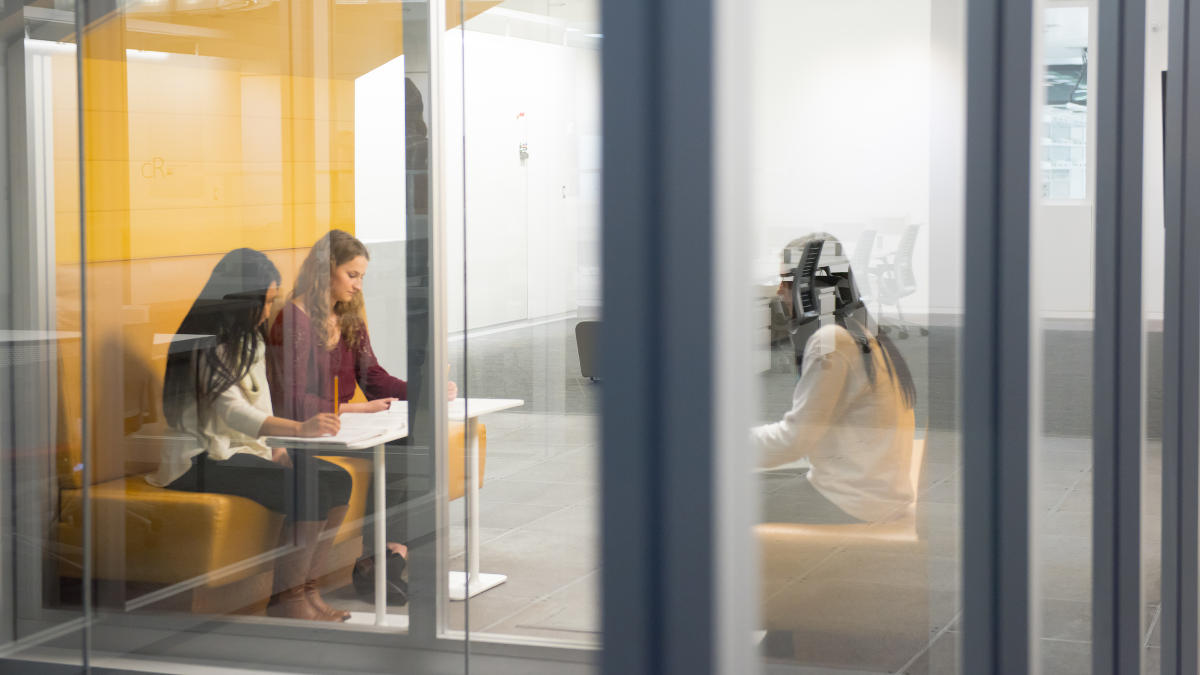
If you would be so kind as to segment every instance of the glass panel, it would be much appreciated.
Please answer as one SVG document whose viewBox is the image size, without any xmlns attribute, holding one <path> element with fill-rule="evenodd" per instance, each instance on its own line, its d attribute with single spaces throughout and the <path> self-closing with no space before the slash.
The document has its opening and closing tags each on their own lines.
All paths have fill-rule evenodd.
<svg viewBox="0 0 1200 675">
<path fill-rule="evenodd" d="M 1092 450 L 1092 362 L 1095 228 L 1092 201 L 1094 174 L 1086 160 L 1094 143 L 1094 106 L 1089 106 L 1087 82 L 1094 81 L 1096 10 L 1087 2 L 1049 2 L 1040 9 L 1035 50 L 1043 67 L 1043 81 L 1034 85 L 1034 104 L 1043 142 L 1034 145 L 1033 167 L 1042 167 L 1042 194 L 1035 193 L 1031 207 L 1031 342 L 1031 404 L 1033 475 L 1033 559 L 1039 583 L 1034 592 L 1040 619 L 1039 656 L 1043 672 L 1087 674 L 1091 670 Z"/>
<path fill-rule="evenodd" d="M 1145 438 L 1143 447 L 1142 542 L 1143 590 L 1146 609 L 1143 671 L 1144 675 L 1157 675 L 1161 672 L 1162 494 L 1163 337 L 1165 229 L 1164 224 L 1164 154 L 1165 122 L 1163 85 L 1167 66 L 1168 4 L 1166 0 L 1151 0 L 1147 5 L 1147 27 L 1144 124 L 1143 243 L 1143 313 L 1144 319 L 1143 350 Z"/>
<path fill-rule="evenodd" d="M 9 215 L 4 236 L 9 243 L 0 266 L 6 271 L 0 289 L 0 386 L 15 395 L 0 397 L 0 522 L 0 657 L 80 665 L 83 661 L 83 550 L 85 526 L 79 497 L 84 468 L 78 447 L 81 430 L 80 319 L 78 109 L 73 5 L 37 2 L 7 8 L 4 86 L 7 164 L 3 198 Z"/>
<path fill-rule="evenodd" d="M 372 660 L 335 658 L 344 644 L 388 649 L 418 642 L 444 673 L 464 669 L 462 638 L 442 638 L 446 540 L 445 501 L 462 488 L 461 437 L 447 441 L 442 408 L 429 404 L 445 396 L 442 313 L 431 301 L 446 293 L 431 222 L 429 135 L 433 44 L 430 16 L 444 10 L 426 2 L 305 3 L 204 0 L 131 0 L 90 4 L 80 47 L 82 100 L 76 100 L 75 31 L 69 5 L 26 8 L 25 80 L 10 83 L 8 113 L 22 106 L 30 201 L 21 232 L 29 245 L 12 259 L 27 278 L 18 307 L 0 309 L 6 338 L 5 379 L 25 382 L 30 395 L 2 410 L 4 485 L 30 498 L 0 513 L 5 523 L 3 650 L 47 628 L 70 628 L 89 592 L 94 600 L 91 663 L 158 658 L 351 672 Z M 220 654 L 191 638 L 218 633 Z M 86 257 L 79 256 L 81 205 L 85 217 Z M 94 522 L 90 548 L 82 526 L 89 512 Z M 79 417 L 84 391 L 90 404 L 86 425 Z M 88 559 L 93 579 L 80 579 Z"/>
<path fill-rule="evenodd" d="M 468 21 L 447 36 L 448 65 L 461 58 L 463 78 L 460 88 L 447 87 L 446 145 L 466 162 L 461 177 L 449 174 L 448 194 L 450 309 L 448 316 L 453 370 L 464 375 L 459 383 L 473 405 L 493 407 L 483 399 L 519 399 L 520 405 L 481 417 L 487 429 L 487 463 L 478 504 L 478 546 L 450 559 L 454 571 L 478 564 L 480 594 L 472 598 L 468 615 L 451 606 L 451 625 L 491 641 L 538 643 L 592 649 L 600 645 L 600 604 L 598 422 L 600 392 L 594 363 L 600 306 L 599 193 L 600 167 L 600 33 L 598 0 L 508 0 L 466 4 Z"/>
<path fill-rule="evenodd" d="M 755 377 L 761 397 L 753 438 L 760 465 L 761 524 L 755 529 L 762 564 L 760 654 L 769 665 L 815 672 L 955 672 L 958 667 L 961 472 L 958 410 L 958 349 L 962 320 L 965 87 L 964 3 L 903 4 L 858 0 L 838 3 L 758 2 L 751 23 L 754 90 L 747 128 L 754 180 L 746 200 L 754 247 Z"/>
<path fill-rule="evenodd" d="M 1052 4 L 1045 9 L 1045 25 L 1043 55 L 1043 103 L 1041 119 L 1041 198 L 1045 201 L 1084 200 L 1089 197 L 1088 127 L 1089 13 L 1087 6 L 1060 6 Z"/>
</svg>

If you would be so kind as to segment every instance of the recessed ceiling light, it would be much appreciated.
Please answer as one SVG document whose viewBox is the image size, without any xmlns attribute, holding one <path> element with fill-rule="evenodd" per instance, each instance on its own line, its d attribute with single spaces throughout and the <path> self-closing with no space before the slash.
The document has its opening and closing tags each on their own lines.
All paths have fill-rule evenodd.
<svg viewBox="0 0 1200 675">
<path fill-rule="evenodd" d="M 595 38 L 604 38 L 603 34 L 597 33 L 589 33 L 585 35 L 587 36 L 585 37 Z"/>
</svg>

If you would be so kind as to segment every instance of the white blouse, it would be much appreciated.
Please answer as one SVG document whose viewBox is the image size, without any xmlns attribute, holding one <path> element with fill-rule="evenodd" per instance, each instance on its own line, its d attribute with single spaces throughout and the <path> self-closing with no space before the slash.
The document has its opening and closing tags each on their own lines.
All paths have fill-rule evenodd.
<svg viewBox="0 0 1200 675">
<path fill-rule="evenodd" d="M 272 450 L 259 435 L 262 426 L 273 410 L 266 374 L 265 346 L 260 343 L 252 365 L 246 376 L 218 396 L 213 403 L 203 429 L 199 428 L 196 404 L 194 400 L 187 405 L 182 414 L 182 431 L 188 433 L 197 443 L 172 443 L 162 449 L 160 464 L 156 472 L 145 477 L 148 483 L 161 487 L 166 486 L 187 472 L 195 456 L 206 452 L 213 460 L 226 460 L 238 453 L 248 453 L 268 459 L 272 459 Z"/>
<path fill-rule="evenodd" d="M 868 379 L 861 350 L 847 329 L 834 325 L 820 328 L 806 344 L 801 374 L 793 394 L 793 407 L 779 422 L 753 428 L 753 439 L 761 455 L 761 466 L 769 468 L 807 457 L 812 466 L 807 479 L 827 499 L 852 516 L 865 521 L 878 521 L 894 516 L 900 508 L 912 503 L 915 497 L 910 475 L 914 426 L 913 410 L 905 405 L 901 392 L 889 376 L 880 345 L 873 345 L 871 354 L 875 364 L 875 385 Z"/>
</svg>

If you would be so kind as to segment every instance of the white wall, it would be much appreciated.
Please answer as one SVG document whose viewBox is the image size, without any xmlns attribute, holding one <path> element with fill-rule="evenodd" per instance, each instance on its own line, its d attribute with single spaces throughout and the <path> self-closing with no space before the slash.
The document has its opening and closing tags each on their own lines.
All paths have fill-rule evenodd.
<svg viewBox="0 0 1200 675">
<path fill-rule="evenodd" d="M 852 249 L 859 232 L 868 226 L 895 236 L 902 223 L 926 224 L 915 259 L 920 290 L 905 301 L 905 311 L 960 312 L 963 264 L 965 141 L 965 47 L 963 0 L 816 0 L 800 3 L 783 0 L 760 0 L 757 16 L 754 78 L 753 125 L 746 131 L 754 161 L 756 268 L 764 282 L 776 272 L 778 247 L 795 236 L 816 230 L 830 230 Z M 1091 202 L 1044 203 L 1034 197 L 1032 221 L 1040 261 L 1036 281 L 1042 313 L 1053 316 L 1090 317 L 1093 309 L 1094 224 Z M 1145 171 L 1145 309 L 1150 318 L 1162 315 L 1163 229 L 1160 71 L 1166 68 L 1167 0 L 1150 0 L 1147 36 Z M 875 245 L 887 250 L 891 245 L 887 239 Z"/>
<path fill-rule="evenodd" d="M 448 154 L 446 181 L 449 331 L 463 331 L 462 291 L 464 254 L 463 209 L 466 213 L 465 258 L 468 274 L 466 295 L 470 329 L 572 313 L 579 307 L 579 278 L 589 279 L 586 268 L 599 262 L 585 259 L 581 270 L 580 241 L 595 241 L 598 224 L 598 159 L 593 148 L 599 135 L 598 93 L 599 83 L 598 51 L 469 30 L 451 31 L 446 34 L 446 71 L 449 77 L 465 72 L 465 108 L 462 82 L 452 82 L 444 89 L 447 117 L 443 131 Z M 465 205 L 462 172 L 464 113 L 466 142 Z M 519 159 L 520 143 L 528 143 L 529 159 Z"/>
<path fill-rule="evenodd" d="M 379 241 L 403 241 L 406 237 L 405 208 L 406 195 L 405 134 L 405 74 L 404 57 L 400 56 L 355 79 L 355 173 L 355 232 L 357 237 L 367 243 Z"/>
<path fill-rule="evenodd" d="M 404 102 L 405 70 L 403 57 L 399 57 L 356 79 L 355 88 L 355 233 L 367 246 L 372 259 L 364 283 L 364 294 L 374 349 L 381 363 L 392 374 L 403 379 L 407 377 L 406 338 L 407 334 L 406 295 L 406 177 L 404 127 Z"/>
<path fill-rule="evenodd" d="M 875 250 L 889 251 L 906 223 L 924 225 L 914 262 L 919 278 L 919 291 L 905 301 L 905 309 L 920 312 L 929 308 L 929 268 L 931 69 L 930 0 L 821 0 L 815 1 L 761 0 L 753 28 L 755 37 L 753 123 L 746 132 L 753 156 L 754 226 L 756 238 L 756 273 L 764 283 L 777 274 L 779 249 L 790 239 L 815 230 L 830 231 L 851 248 L 864 228 L 876 229 L 883 238 Z"/>
<path fill-rule="evenodd" d="M 1164 308 L 1165 233 L 1163 181 L 1163 145 L 1161 72 L 1167 69 L 1168 0 L 1150 0 L 1147 4 L 1147 38 L 1145 82 L 1146 104 L 1144 111 L 1143 254 L 1143 313 L 1149 319 L 1161 319 Z"/>
</svg>

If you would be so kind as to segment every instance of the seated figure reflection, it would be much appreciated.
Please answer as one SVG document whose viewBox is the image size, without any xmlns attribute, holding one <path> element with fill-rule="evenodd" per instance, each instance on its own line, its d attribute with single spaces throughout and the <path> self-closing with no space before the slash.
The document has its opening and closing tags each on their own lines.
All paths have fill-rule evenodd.
<svg viewBox="0 0 1200 675">
<path fill-rule="evenodd" d="M 332 535 L 346 514 L 351 490 L 351 477 L 342 467 L 318 459 L 316 494 L 305 494 L 303 482 L 294 489 L 293 463 L 286 449 L 267 446 L 264 436 L 317 436 L 336 433 L 341 423 L 334 414 L 316 413 L 299 422 L 275 416 L 266 375 L 264 328 L 272 302 L 279 292 L 280 273 L 272 262 L 260 252 L 245 248 L 232 251 L 221 259 L 181 323 L 169 350 L 163 389 L 163 411 L 170 426 L 189 435 L 194 441 L 164 449 L 158 471 L 146 477 L 151 484 L 173 490 L 225 494 L 247 498 L 288 518 L 285 535 L 294 535 L 295 548 L 277 560 L 273 579 L 276 591 L 267 613 L 277 617 L 341 622 L 350 614 L 328 607 L 319 594 L 315 580 L 333 544 Z M 313 500 L 316 509 L 296 508 Z"/>
<path fill-rule="evenodd" d="M 894 517 L 915 499 L 910 477 L 914 428 L 915 387 L 909 369 L 892 341 L 878 329 L 859 296 L 852 271 L 837 239 L 822 232 L 791 241 L 783 251 L 778 304 L 787 318 L 787 328 L 796 356 L 799 378 L 794 390 L 791 408 L 780 421 L 753 428 L 753 437 L 763 467 L 770 468 L 805 458 L 812 464 L 806 480 L 800 481 L 800 516 L 795 522 L 826 524 L 880 521 Z"/>
</svg>

